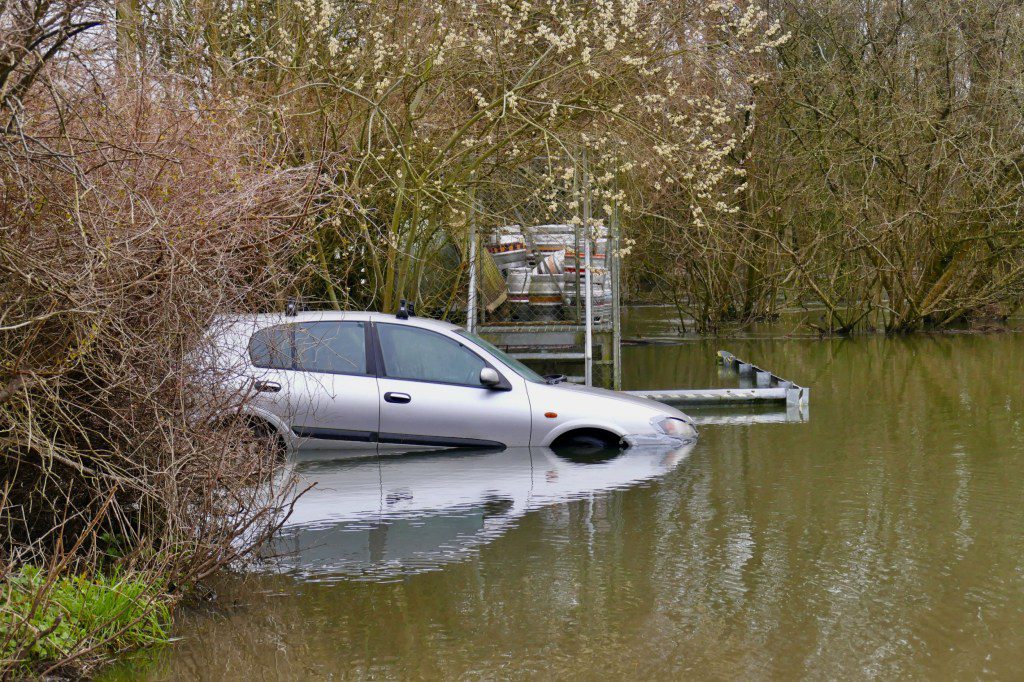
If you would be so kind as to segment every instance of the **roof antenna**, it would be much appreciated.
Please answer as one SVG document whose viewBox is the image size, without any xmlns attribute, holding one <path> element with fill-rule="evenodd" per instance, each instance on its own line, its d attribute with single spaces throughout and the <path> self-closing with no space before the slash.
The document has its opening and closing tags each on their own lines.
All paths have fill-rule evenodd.
<svg viewBox="0 0 1024 682">
<path fill-rule="evenodd" d="M 408 319 L 409 315 L 409 311 L 407 308 L 407 303 L 406 299 L 400 299 L 400 306 L 398 311 L 396 314 L 396 318 L 402 320 Z"/>
<path fill-rule="evenodd" d="M 285 308 L 285 317 L 293 317 L 297 316 L 298 308 L 297 300 L 293 297 L 288 297 Z"/>
</svg>

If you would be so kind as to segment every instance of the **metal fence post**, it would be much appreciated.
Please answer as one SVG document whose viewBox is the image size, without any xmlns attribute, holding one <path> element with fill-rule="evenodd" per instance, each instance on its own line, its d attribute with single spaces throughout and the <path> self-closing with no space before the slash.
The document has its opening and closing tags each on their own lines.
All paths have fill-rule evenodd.
<svg viewBox="0 0 1024 682">
<path fill-rule="evenodd" d="M 469 278 L 467 302 L 467 330 L 471 333 L 475 332 L 476 322 L 477 290 L 477 226 L 475 190 L 471 188 L 470 193 L 469 220 L 470 225 L 469 248 Z"/>
<path fill-rule="evenodd" d="M 575 320 L 579 322 L 583 311 L 583 307 L 580 272 L 580 227 L 574 225 L 573 234 L 573 249 L 571 261 L 575 269 L 575 277 L 573 278 L 574 294 Z M 575 171 L 573 175 L 573 199 L 577 208 L 581 206 L 580 185 L 580 171 L 579 164 L 574 162 L 575 166 Z"/>
<path fill-rule="evenodd" d="M 609 252 L 606 257 L 610 259 L 612 296 L 612 333 L 613 371 L 612 383 L 614 390 L 622 390 L 621 333 L 621 296 L 620 292 L 621 278 L 620 250 L 621 246 L 620 206 L 615 200 L 611 216 Z M 618 184 L 616 175 L 616 182 L 614 187 L 617 194 Z"/>
<path fill-rule="evenodd" d="M 585 371 L 585 386 L 593 386 L 593 329 L 591 251 L 590 227 L 591 213 L 591 191 L 589 169 L 587 157 L 587 151 L 584 147 L 583 154 L 584 191 L 583 196 L 583 230 L 585 261 L 585 272 L 584 285 L 586 298 L 584 307 L 585 321 L 585 347 L 584 351 Z"/>
</svg>

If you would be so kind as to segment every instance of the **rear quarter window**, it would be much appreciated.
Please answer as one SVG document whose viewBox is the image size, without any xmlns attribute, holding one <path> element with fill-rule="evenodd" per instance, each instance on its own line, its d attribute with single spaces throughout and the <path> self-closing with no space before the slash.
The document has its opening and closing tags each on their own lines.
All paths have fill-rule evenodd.
<svg viewBox="0 0 1024 682">
<path fill-rule="evenodd" d="M 257 367 L 275 369 L 291 369 L 293 365 L 294 345 L 294 338 L 293 325 L 284 325 L 258 330 L 251 338 L 248 347 L 249 355 L 253 365 Z"/>
</svg>

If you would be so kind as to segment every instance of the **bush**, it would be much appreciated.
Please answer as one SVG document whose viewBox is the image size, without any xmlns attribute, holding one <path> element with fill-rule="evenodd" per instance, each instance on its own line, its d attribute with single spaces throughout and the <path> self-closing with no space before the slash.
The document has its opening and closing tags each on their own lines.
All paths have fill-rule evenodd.
<svg viewBox="0 0 1024 682">
<path fill-rule="evenodd" d="M 220 313 L 248 313 L 282 306 L 299 273 L 292 265 L 307 228 L 306 216 L 324 194 L 319 172 L 326 164 L 280 170 L 258 137 L 240 127 L 232 107 L 191 96 L 188 86 L 166 73 L 111 69 L 112 37 L 99 29 L 79 44 L 73 38 L 109 18 L 109 5 L 91 0 L 40 0 L 11 6 L 4 16 L 5 39 L 0 42 L 0 580 L 4 588 L 1 677 L 17 672 L 90 667 L 106 654 L 164 638 L 167 609 L 176 597 L 219 568 L 247 556 L 278 528 L 293 500 L 292 484 L 266 440 L 240 427 L 216 428 L 250 396 L 224 391 L 221 371 L 207 364 L 210 325 Z"/>
</svg>

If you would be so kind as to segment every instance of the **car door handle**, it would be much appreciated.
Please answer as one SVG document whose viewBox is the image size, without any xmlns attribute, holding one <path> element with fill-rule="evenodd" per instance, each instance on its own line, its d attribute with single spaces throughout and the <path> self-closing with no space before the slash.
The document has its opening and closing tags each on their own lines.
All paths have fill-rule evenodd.
<svg viewBox="0 0 1024 682">
<path fill-rule="evenodd" d="M 405 393 L 392 392 L 388 392 L 384 394 L 384 401 L 391 403 L 403 404 L 411 402 L 411 396 Z"/>
<path fill-rule="evenodd" d="M 280 383 L 272 381 L 258 380 L 254 382 L 254 389 L 258 392 L 269 392 L 276 393 L 281 391 L 282 387 Z"/>
</svg>

